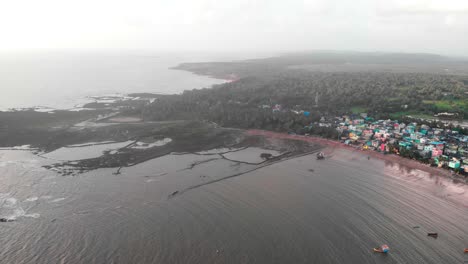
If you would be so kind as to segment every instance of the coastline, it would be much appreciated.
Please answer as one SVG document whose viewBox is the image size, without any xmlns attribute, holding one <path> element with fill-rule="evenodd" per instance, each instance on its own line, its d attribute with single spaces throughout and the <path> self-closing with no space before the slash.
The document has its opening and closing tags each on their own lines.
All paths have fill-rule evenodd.
<svg viewBox="0 0 468 264">
<path fill-rule="evenodd" d="M 394 249 L 385 259 L 396 262 L 421 263 L 456 263 L 461 257 L 465 234 L 466 207 L 448 199 L 459 199 L 461 196 L 444 196 L 453 189 L 434 184 L 435 179 L 419 179 L 424 173 L 409 172 L 395 164 L 388 164 L 376 158 L 369 160 L 363 155 L 339 148 L 334 151 L 331 147 L 325 150 L 330 158 L 318 161 L 313 154 L 296 157 L 266 166 L 232 162 L 214 153 L 225 153 L 225 150 L 202 152 L 197 155 L 192 153 L 178 153 L 122 169 L 100 169 L 75 177 L 62 177 L 51 171 L 36 172 L 40 167 L 22 166 L 36 156 L 26 153 L 10 153 L 3 156 L 3 160 L 18 159 L 17 170 L 5 167 L 1 176 L 4 190 L 14 188 L 19 190 L 4 198 L 18 200 L 17 205 L 24 208 L 24 215 L 17 215 L 17 221 L 1 224 L 6 231 L 7 241 L 19 241 L 19 246 L 3 259 L 21 259 L 28 256 L 36 256 L 37 248 L 21 251 L 21 245 L 32 236 L 48 241 L 57 241 L 56 234 L 69 234 L 70 241 L 78 241 L 72 247 L 60 245 L 44 253 L 43 259 L 52 259 L 59 254 L 68 254 L 67 261 L 72 262 L 91 256 L 94 249 L 103 248 L 104 253 L 99 261 L 103 263 L 110 260 L 106 252 L 121 250 L 123 245 L 110 243 L 106 241 L 128 241 L 128 234 L 135 233 L 134 238 L 141 242 L 142 254 L 126 255 L 125 262 L 192 262 L 195 258 L 198 263 L 216 262 L 223 256 L 222 262 L 243 261 L 237 252 L 260 252 L 257 259 L 264 256 L 263 236 L 274 240 L 271 251 L 281 249 L 282 261 L 301 263 L 302 254 L 309 252 L 312 261 L 323 255 L 319 262 L 332 262 L 337 259 L 327 258 L 330 245 L 340 245 L 334 248 L 341 264 L 350 259 L 350 254 L 341 250 L 342 245 L 354 254 L 352 263 L 376 263 L 383 257 L 372 252 L 372 247 L 386 242 Z M 160 250 L 170 255 L 144 260 L 138 256 L 151 256 L 155 245 L 160 245 Z M 248 149 L 236 149 L 226 158 L 233 159 L 244 159 Z M 220 238 L 211 244 L 201 244 L 207 233 Z M 212 254 L 198 256 L 195 246 L 201 246 Z M 171 251 L 173 245 L 183 245 L 188 242 L 190 248 Z M 426 232 L 440 232 L 440 237 L 436 240 L 427 236 Z M 290 140 L 287 144 L 308 145 L 306 141 Z M 260 235 L 259 243 L 244 245 L 246 240 L 255 239 Z M 273 264 L 277 257 L 273 256 L 260 261 Z M 284 140 L 264 139 L 275 145 Z M 100 237 L 88 247 L 79 241 L 93 241 Z M 179 261 L 178 255 L 191 256 Z M 221 224 L 218 219 L 227 220 L 227 224 Z M 264 140 L 260 135 L 251 140 Z M 132 238 L 127 247 L 133 247 Z M 256 166 L 264 166 L 257 170 L 252 170 Z M 52 228 L 58 232 L 49 232 Z M 112 229 L 120 232 L 108 232 Z"/>
<path fill-rule="evenodd" d="M 83 137 L 92 141 L 107 140 L 124 141 L 135 137 L 146 129 L 154 129 L 152 122 L 145 122 L 142 116 L 134 113 L 131 109 L 137 109 L 151 104 L 158 98 L 165 98 L 166 94 L 138 93 L 130 93 L 126 95 L 107 95 L 92 97 L 94 102 L 81 106 L 82 111 L 50 109 L 52 111 L 37 111 L 37 109 L 26 109 L 22 111 L 0 112 L 3 119 L 0 123 L 0 139 L 4 139 L 1 147 L 14 147 L 29 144 L 36 148 L 48 151 L 63 147 L 69 144 L 82 143 Z M 361 150 L 334 140 L 313 136 L 292 135 L 263 130 L 250 129 L 244 131 L 245 135 L 254 136 L 262 135 L 266 138 L 274 138 L 299 140 L 311 143 L 317 143 L 327 147 L 347 149 L 364 154 L 370 157 L 374 157 L 424 171 L 434 175 L 439 175 L 465 184 L 468 183 L 468 178 L 456 174 L 446 169 L 438 168 L 392 154 L 384 154 L 373 151 Z M 136 125 L 141 126 L 139 133 L 133 133 L 116 137 L 106 138 L 111 134 L 110 130 L 94 131 L 93 135 L 87 135 L 86 129 L 78 134 L 79 140 L 70 142 L 69 138 L 62 138 L 58 142 L 50 142 L 46 139 L 49 134 L 60 135 L 67 132 L 83 122 L 84 126 L 78 126 L 85 129 L 90 121 L 105 126 L 112 125 L 127 129 Z M 18 135 L 17 130 L 25 131 Z M 224 81 L 235 81 L 224 78 Z"/>
<path fill-rule="evenodd" d="M 168 109 L 175 105 L 172 95 L 145 93 L 124 93 L 121 99 L 112 95 L 96 97 L 94 101 L 82 106 L 84 111 L 33 108 L 0 113 L 0 214 L 4 250 L 0 250 L 0 258 L 8 263 L 30 261 L 40 264 L 55 259 L 70 263 L 102 263 L 111 262 L 136 263 L 257 263 L 460 263 L 467 256 L 462 250 L 468 246 L 468 178 L 397 154 L 387 154 L 342 143 L 336 136 L 327 138 L 314 135 L 293 135 L 265 126 L 238 126 L 202 116 L 183 115 L 152 119 L 144 115 L 152 106 L 165 105 Z M 389 254 L 374 253 L 372 248 L 385 243 L 392 248 Z M 214 77 L 216 72 L 208 77 L 236 83 L 235 76 Z M 316 154 L 322 150 L 326 159 L 316 159 Z M 439 238 L 427 236 L 428 232 L 438 232 Z M 198 97 L 181 102 L 187 106 Z M 246 108 L 246 118 L 255 113 Z M 217 89 L 215 84 L 208 86 L 207 90 Z M 251 129 L 247 127 L 261 127 L 268 130 Z M 219 110 L 220 115 L 233 117 L 224 112 Z"/>
<path fill-rule="evenodd" d="M 424 171 L 432 175 L 443 176 L 451 179 L 455 182 L 458 182 L 466 184 L 468 183 L 468 179 L 443 168 L 432 167 L 428 164 L 424 164 L 416 160 L 406 158 L 393 154 L 385 154 L 369 150 L 362 150 L 342 143 L 338 141 L 323 138 L 314 136 L 291 135 L 287 134 L 262 130 L 252 129 L 245 132 L 249 135 L 260 135 L 269 138 L 275 138 L 297 140 L 313 143 L 317 143 L 330 148 L 341 148 L 350 150 L 371 157 L 387 161 L 394 162 L 407 167 Z"/>
</svg>

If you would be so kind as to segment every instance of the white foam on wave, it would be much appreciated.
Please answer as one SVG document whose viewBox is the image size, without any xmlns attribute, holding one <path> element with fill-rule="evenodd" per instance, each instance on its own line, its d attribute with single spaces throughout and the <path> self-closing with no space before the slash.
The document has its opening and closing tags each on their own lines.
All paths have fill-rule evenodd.
<svg viewBox="0 0 468 264">
<path fill-rule="evenodd" d="M 160 179 L 148 179 L 144 181 L 147 183 L 160 181 Z"/>
<path fill-rule="evenodd" d="M 25 211 L 20 207 L 20 208 L 15 209 L 8 214 L 3 217 L 9 220 L 15 220 L 19 218 L 20 217 L 25 215 Z"/>
<path fill-rule="evenodd" d="M 22 216 L 26 217 L 35 218 L 39 218 L 40 216 L 40 214 L 38 213 L 33 213 L 31 214 L 26 214 Z"/>
<path fill-rule="evenodd" d="M 40 198 L 36 197 L 32 197 L 28 198 L 24 201 L 27 202 L 33 202 L 38 200 Z"/>
<path fill-rule="evenodd" d="M 35 213 L 28 214 L 22 207 L 21 207 L 16 198 L 12 197 L 11 197 L 9 193 L 0 193 L 0 217 L 3 218 L 10 220 L 16 220 L 21 217 L 39 218 L 41 214 Z M 37 200 L 37 197 L 32 197 L 27 199 L 24 201 L 29 201 L 27 200 L 33 201 Z"/>
<path fill-rule="evenodd" d="M 58 109 L 56 109 L 47 107 L 37 106 L 39 107 L 35 107 L 33 108 L 35 112 L 50 113 L 52 113 Z"/>
<path fill-rule="evenodd" d="M 39 213 L 35 213 L 27 214 L 24 210 L 24 209 L 20 207 L 14 210 L 13 211 L 13 212 L 8 215 L 6 215 L 2 218 L 5 218 L 9 220 L 16 220 L 21 217 L 35 218 L 36 219 L 40 217 L 40 215 Z"/>
<path fill-rule="evenodd" d="M 66 199 L 67 198 L 57 198 L 53 200 L 52 199 L 51 203 L 54 203 L 62 201 Z"/>
</svg>

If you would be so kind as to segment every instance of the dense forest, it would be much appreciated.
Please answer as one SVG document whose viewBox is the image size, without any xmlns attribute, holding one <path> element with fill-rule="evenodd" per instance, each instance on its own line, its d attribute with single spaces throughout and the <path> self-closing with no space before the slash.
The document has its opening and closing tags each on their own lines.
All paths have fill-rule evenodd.
<svg viewBox="0 0 468 264">
<path fill-rule="evenodd" d="M 216 64 L 207 63 L 184 65 L 196 72 L 196 65 L 199 65 L 199 73 L 236 76 L 235 80 L 212 88 L 187 91 L 179 95 L 163 95 L 153 103 L 140 110 L 145 120 L 202 119 L 212 121 L 226 127 L 257 128 L 280 131 L 301 131 L 312 122 L 316 122 L 322 117 L 365 112 L 376 118 L 401 118 L 408 115 L 430 117 L 442 112 L 450 112 L 448 117 L 460 119 L 468 118 L 468 77 L 460 75 L 410 72 L 318 72 L 289 67 L 290 63 L 274 63 L 273 59 L 239 62 Z M 310 115 L 303 115 L 301 111 L 310 112 Z M 272 110 L 276 105 L 280 105 L 280 109 Z"/>
</svg>

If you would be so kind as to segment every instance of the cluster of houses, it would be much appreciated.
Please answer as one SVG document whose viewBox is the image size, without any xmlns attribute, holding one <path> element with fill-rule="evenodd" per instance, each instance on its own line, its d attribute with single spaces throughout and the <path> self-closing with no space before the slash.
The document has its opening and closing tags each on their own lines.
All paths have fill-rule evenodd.
<svg viewBox="0 0 468 264">
<path fill-rule="evenodd" d="M 341 133 L 341 139 L 345 144 L 356 145 L 364 149 L 374 150 L 386 153 L 394 153 L 407 156 L 417 157 L 423 160 L 430 161 L 434 164 L 440 167 L 447 167 L 463 174 L 468 174 L 468 136 L 461 134 L 457 131 L 449 129 L 439 128 L 433 128 L 423 124 L 411 123 L 407 124 L 399 122 L 395 120 L 374 120 L 364 113 L 357 116 L 347 116 L 337 117 L 331 122 L 321 122 L 317 124 L 320 126 L 334 126 Z"/>
<path fill-rule="evenodd" d="M 448 128 L 435 128 L 424 124 L 412 123 L 405 124 L 396 120 L 375 120 L 364 113 L 357 115 L 346 115 L 339 117 L 328 118 L 322 117 L 320 121 L 303 128 L 308 129 L 314 126 L 322 127 L 335 128 L 339 133 L 343 143 L 356 146 L 366 150 L 373 150 L 385 153 L 392 153 L 425 161 L 437 166 L 451 169 L 468 176 L 468 136 Z M 278 104 L 273 106 L 267 105 L 259 106 L 262 108 L 271 108 L 273 113 L 288 111 Z M 295 114 L 300 115 L 309 116 L 310 112 L 300 110 L 288 110 Z"/>
</svg>

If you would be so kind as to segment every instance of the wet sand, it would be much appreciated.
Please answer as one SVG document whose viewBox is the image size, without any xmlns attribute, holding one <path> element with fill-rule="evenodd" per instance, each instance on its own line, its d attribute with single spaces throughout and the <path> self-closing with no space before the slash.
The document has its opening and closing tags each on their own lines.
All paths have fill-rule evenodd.
<svg viewBox="0 0 468 264">
<path fill-rule="evenodd" d="M 467 183 L 468 179 L 464 179 L 463 176 L 459 176 L 448 170 L 429 166 L 428 164 L 424 164 L 420 162 L 402 157 L 392 154 L 385 154 L 374 151 L 358 149 L 352 146 L 346 145 L 338 141 L 312 136 L 292 135 L 262 130 L 247 130 L 245 134 L 252 135 L 263 136 L 267 138 L 276 139 L 282 139 L 297 140 L 312 143 L 320 144 L 329 148 L 330 149 L 334 149 L 338 148 L 345 149 L 375 158 L 400 164 L 412 169 L 418 169 L 429 173 L 433 175 L 444 176 L 452 179 L 456 182 L 463 182 Z"/>
</svg>

